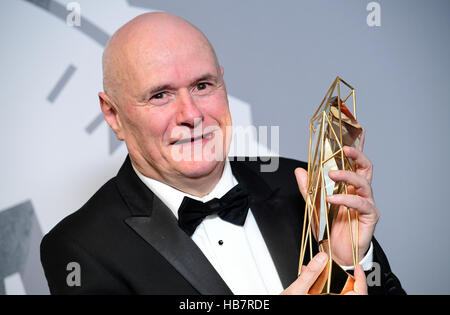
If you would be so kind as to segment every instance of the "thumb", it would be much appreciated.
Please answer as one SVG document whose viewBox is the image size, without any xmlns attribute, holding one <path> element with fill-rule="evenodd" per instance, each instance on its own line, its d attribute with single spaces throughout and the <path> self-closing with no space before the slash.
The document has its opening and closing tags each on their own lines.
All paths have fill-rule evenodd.
<svg viewBox="0 0 450 315">
<path fill-rule="evenodd" d="M 354 284 L 354 290 L 356 294 L 361 295 L 367 295 L 368 293 L 366 277 L 362 266 L 361 265 L 357 265 L 354 272 L 355 283 Z"/>
<path fill-rule="evenodd" d="M 306 200 L 307 188 L 307 178 L 308 180 L 307 172 L 305 169 L 301 168 L 297 168 L 296 170 L 295 168 L 295 174 L 297 181 L 299 189 L 304 199 L 305 200 Z"/>
</svg>

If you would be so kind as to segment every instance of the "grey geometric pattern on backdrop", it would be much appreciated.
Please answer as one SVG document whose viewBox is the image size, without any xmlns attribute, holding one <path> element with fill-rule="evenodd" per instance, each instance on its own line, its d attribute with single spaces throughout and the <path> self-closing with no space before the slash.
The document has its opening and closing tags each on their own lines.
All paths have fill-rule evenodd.
<svg viewBox="0 0 450 315">
<path fill-rule="evenodd" d="M 82 16 L 82 24 L 78 27 L 73 28 L 81 32 L 96 42 L 103 47 L 106 45 L 110 37 L 108 33 L 103 30 L 87 19 Z M 66 23 L 67 11 L 65 6 L 53 0 L 23 0 L 38 6 Z M 75 70 L 75 66 L 70 65 L 64 74 L 51 91 L 49 95 L 48 99 L 51 103 L 63 89 Z M 111 155 L 124 143 L 117 139 L 112 129 L 108 128 L 109 150 L 109 154 Z M 85 129 L 88 134 L 90 134 L 99 127 L 104 122 L 102 113 L 99 113 Z"/>
<path fill-rule="evenodd" d="M 70 64 L 65 71 L 47 97 L 47 100 L 52 103 L 54 102 L 61 92 L 65 87 L 75 72 L 76 71 L 76 67 L 74 65 Z"/>
<path fill-rule="evenodd" d="M 39 249 L 43 235 L 36 217 L 31 201 L 29 200 L 0 212 L 0 295 L 6 294 L 6 289 L 4 279 L 14 274 L 19 273 L 21 277 L 26 294 L 43 294 L 48 293 L 48 289 L 44 275 L 41 267 Z M 83 33 L 102 46 L 105 46 L 110 36 L 104 31 L 86 19 L 83 19 L 82 26 L 74 28 Z M 67 13 L 65 6 L 55 1 L 49 0 L 24 0 L 43 9 L 62 20 L 65 24 Z M 47 100 L 53 103 L 64 88 L 74 73 L 76 69 L 75 65 L 69 65 L 65 72 L 48 95 Z M 111 155 L 119 147 L 120 143 L 111 133 L 109 136 Z M 86 129 L 87 133 L 92 133 L 93 130 Z"/>
<path fill-rule="evenodd" d="M 80 31 L 102 46 L 105 46 L 110 37 L 109 34 L 88 20 L 82 17 L 82 22 L 80 26 L 74 28 Z M 61 19 L 65 24 L 68 11 L 65 6 L 55 1 L 51 0 L 23 0 L 33 4 L 47 11 L 56 17 Z"/>
<path fill-rule="evenodd" d="M 31 201 L 27 201 L 7 209 L 0 212 L 0 294 L 6 294 L 5 290 L 4 279 L 16 273 L 20 273 L 26 293 L 31 294 L 42 294 L 49 291 L 48 290 L 44 276 L 41 270 L 36 270 L 36 266 L 40 266 L 40 262 L 39 247 L 43 234 L 39 226 Z"/>
</svg>

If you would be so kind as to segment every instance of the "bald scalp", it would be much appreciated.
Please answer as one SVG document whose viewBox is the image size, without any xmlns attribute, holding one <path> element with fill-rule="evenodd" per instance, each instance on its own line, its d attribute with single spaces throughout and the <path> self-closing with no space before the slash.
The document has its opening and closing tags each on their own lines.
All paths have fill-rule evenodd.
<svg viewBox="0 0 450 315">
<path fill-rule="evenodd" d="M 121 96 L 123 93 L 126 82 L 132 82 L 133 76 L 133 67 L 139 66 L 136 61 L 140 54 L 150 54 L 156 58 L 161 54 L 168 53 L 169 47 L 177 47 L 181 44 L 190 45 L 199 45 L 203 48 L 210 51 L 214 58 L 218 73 L 220 73 L 220 68 L 216 54 L 211 44 L 204 34 L 195 26 L 183 19 L 177 16 L 162 12 L 153 12 L 140 15 L 128 22 L 115 32 L 108 42 L 104 50 L 102 58 L 103 80 L 103 90 L 118 106 L 121 102 Z"/>
</svg>

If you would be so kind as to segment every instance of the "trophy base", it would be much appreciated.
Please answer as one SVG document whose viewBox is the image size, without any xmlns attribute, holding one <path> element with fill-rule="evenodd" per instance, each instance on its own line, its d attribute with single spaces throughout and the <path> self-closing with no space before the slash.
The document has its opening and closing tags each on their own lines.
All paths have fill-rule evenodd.
<svg viewBox="0 0 450 315">
<path fill-rule="evenodd" d="M 343 295 L 350 291 L 354 290 L 354 278 L 340 267 L 337 263 L 332 260 L 331 267 L 331 274 L 330 271 L 330 261 L 326 266 L 316 281 L 310 289 L 308 293 L 312 295 Z"/>
</svg>

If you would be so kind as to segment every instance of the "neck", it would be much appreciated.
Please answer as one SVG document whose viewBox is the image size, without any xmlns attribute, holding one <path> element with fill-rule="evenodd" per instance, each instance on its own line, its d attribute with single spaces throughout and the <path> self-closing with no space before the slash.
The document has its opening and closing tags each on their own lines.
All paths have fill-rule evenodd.
<svg viewBox="0 0 450 315">
<path fill-rule="evenodd" d="M 175 188 L 178 190 L 190 195 L 198 197 L 202 197 L 210 193 L 221 179 L 225 165 L 225 161 L 218 163 L 214 169 L 210 173 L 197 177 L 189 177 L 182 174 L 171 175 L 165 175 L 158 172 L 153 168 L 148 168 L 144 167 L 130 156 L 131 161 L 135 169 L 145 176 L 153 179 Z"/>
<path fill-rule="evenodd" d="M 180 177 L 176 180 L 172 182 L 170 181 L 164 182 L 167 184 L 179 190 L 191 195 L 198 197 L 203 197 L 211 192 L 220 180 L 223 173 L 224 167 L 224 162 L 217 166 L 211 173 L 206 176 L 198 178 L 192 178 Z"/>
</svg>

